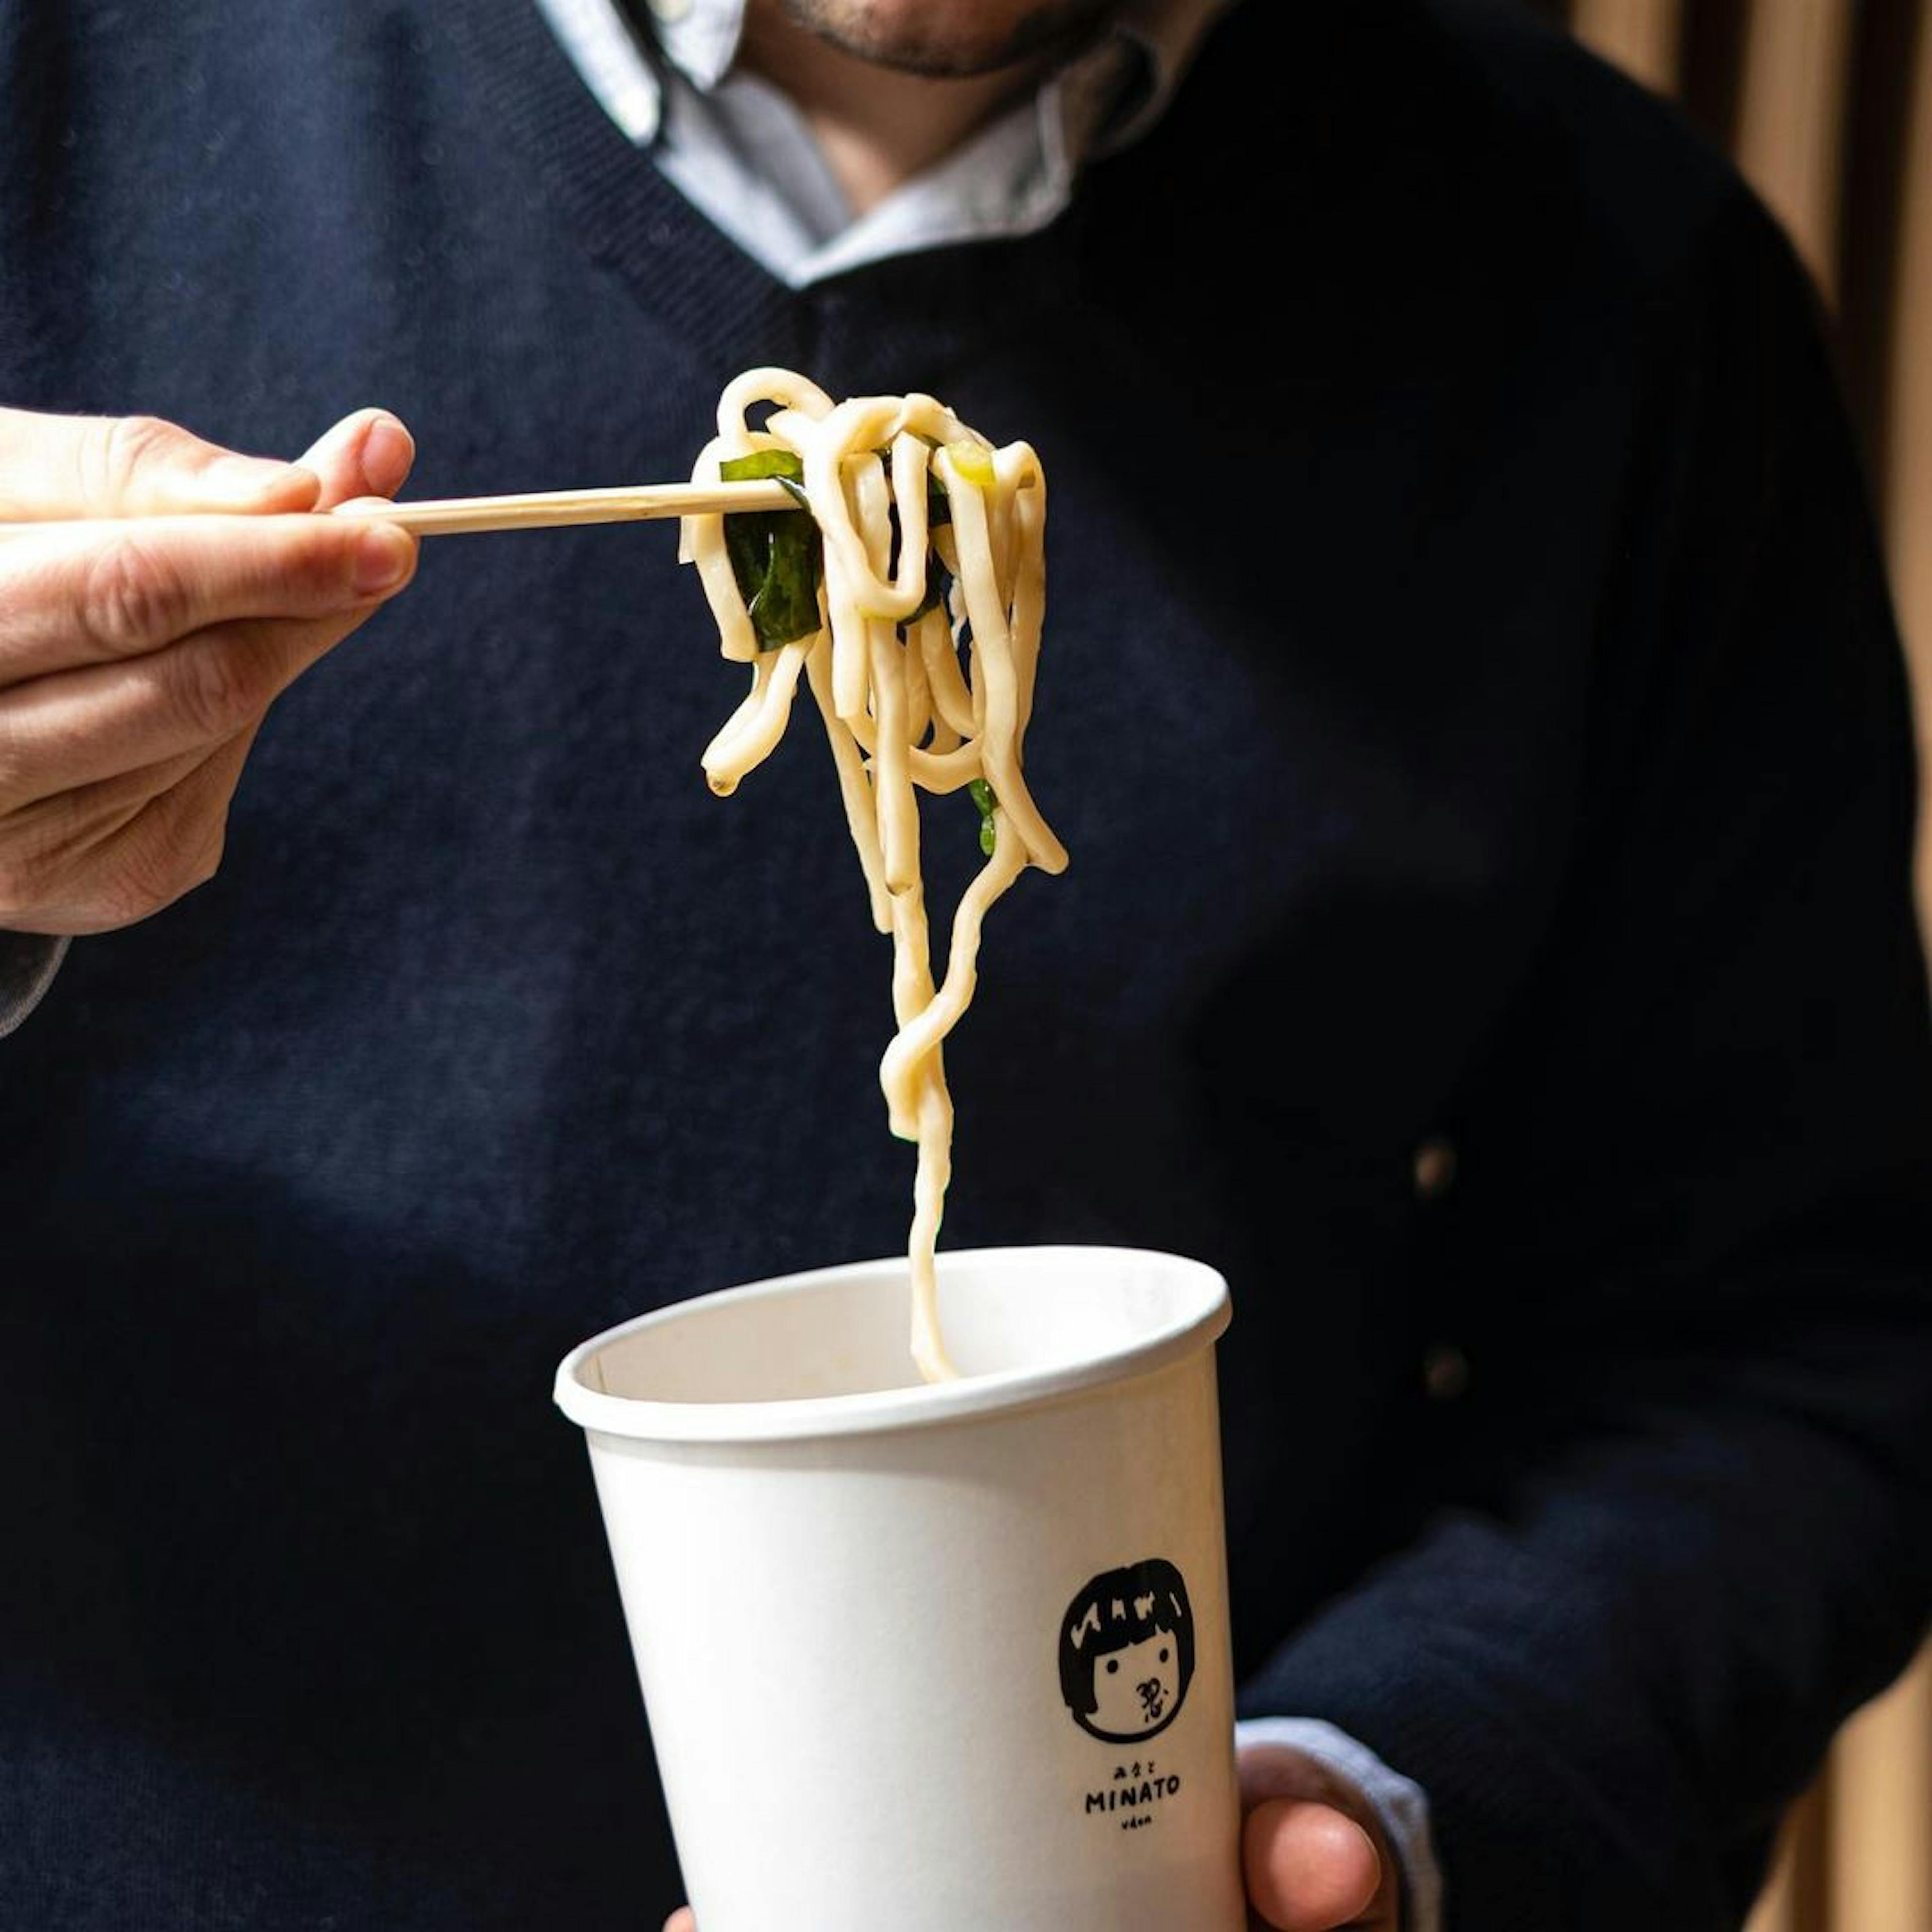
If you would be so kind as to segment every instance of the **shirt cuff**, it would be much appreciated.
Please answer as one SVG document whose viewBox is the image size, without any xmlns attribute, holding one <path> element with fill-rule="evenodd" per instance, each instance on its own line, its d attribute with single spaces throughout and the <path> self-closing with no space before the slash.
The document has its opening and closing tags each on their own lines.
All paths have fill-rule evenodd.
<svg viewBox="0 0 1932 1932">
<path fill-rule="evenodd" d="M 1442 1932 L 1442 1880 L 1431 1838 L 1427 1797 L 1419 1785 L 1390 1769 L 1369 1748 L 1330 1724 L 1315 1719 L 1269 1718 L 1240 1722 L 1235 1726 L 1244 1793 L 1248 1798 L 1303 1795 L 1285 1761 L 1271 1774 L 1269 1756 L 1275 1750 L 1291 1750 L 1311 1760 L 1360 1792 L 1378 1820 L 1399 1865 L 1403 1898 L 1402 1932 Z"/>
<path fill-rule="evenodd" d="M 0 931 L 0 1038 L 9 1034 L 26 1019 L 50 986 L 70 944 L 67 938 Z"/>
</svg>

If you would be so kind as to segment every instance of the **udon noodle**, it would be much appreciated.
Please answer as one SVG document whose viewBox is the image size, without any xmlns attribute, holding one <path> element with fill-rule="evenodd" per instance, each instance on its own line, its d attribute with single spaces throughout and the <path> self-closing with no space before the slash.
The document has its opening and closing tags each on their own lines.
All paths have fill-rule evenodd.
<svg viewBox="0 0 1932 1932">
<path fill-rule="evenodd" d="M 772 609 L 787 599 L 799 614 L 772 622 L 722 515 L 686 518 L 680 556 L 695 564 L 718 627 L 723 655 L 751 665 L 750 692 L 706 748 L 701 761 L 713 791 L 726 796 L 780 741 L 802 680 L 818 700 L 876 926 L 893 942 L 892 995 L 897 1028 L 880 1068 L 892 1131 L 918 1148 L 909 1256 L 913 1292 L 913 1356 L 928 1381 L 955 1375 L 938 1324 L 933 1257 L 950 1174 L 953 1114 L 942 1047 L 973 998 L 984 915 L 1028 865 L 1058 873 L 1067 856 L 1031 799 L 1023 773 L 1023 745 L 1034 700 L 1044 605 L 1045 478 L 1035 452 L 1023 442 L 994 448 L 929 395 L 863 397 L 838 403 L 799 374 L 764 368 L 737 377 L 720 398 L 717 436 L 698 457 L 693 481 L 716 483 L 723 474 L 794 475 L 822 543 L 822 575 L 816 585 L 776 568 L 768 582 Z M 981 809 L 983 864 L 956 908 L 944 978 L 935 986 L 921 870 L 918 794 L 968 790 Z M 777 539 L 763 557 L 783 560 Z"/>
</svg>

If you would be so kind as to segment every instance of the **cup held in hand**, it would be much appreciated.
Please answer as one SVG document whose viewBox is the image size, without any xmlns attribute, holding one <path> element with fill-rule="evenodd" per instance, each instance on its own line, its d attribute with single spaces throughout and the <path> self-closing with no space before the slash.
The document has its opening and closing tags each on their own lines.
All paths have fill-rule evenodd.
<svg viewBox="0 0 1932 1932">
<path fill-rule="evenodd" d="M 1226 1283 L 1202 1264 L 1132 1250 L 1040 1247 L 942 1255 L 939 1274 L 945 1330 L 965 1378 L 921 1384 L 906 1354 L 903 1258 L 760 1282 L 664 1310 L 586 1342 L 560 1366 L 556 1400 L 585 1430 L 688 1892 L 706 1932 L 1242 1932 L 1214 1342 L 1228 1320 Z"/>
</svg>

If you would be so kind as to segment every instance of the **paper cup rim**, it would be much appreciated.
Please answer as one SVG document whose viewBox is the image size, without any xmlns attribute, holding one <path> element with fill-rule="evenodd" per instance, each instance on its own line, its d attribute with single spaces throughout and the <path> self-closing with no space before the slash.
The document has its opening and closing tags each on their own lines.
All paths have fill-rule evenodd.
<svg viewBox="0 0 1932 1932">
<path fill-rule="evenodd" d="M 1137 1378 L 1176 1364 L 1211 1346 L 1228 1328 L 1232 1312 L 1226 1280 L 1208 1263 L 1160 1250 L 1115 1246 L 1058 1244 L 948 1251 L 937 1258 L 942 1280 L 950 1266 L 1028 1258 L 1118 1257 L 1168 1264 L 1194 1276 L 1201 1292 L 1197 1302 L 1180 1317 L 1128 1342 L 1078 1360 L 963 1378 L 954 1382 L 826 1396 L 710 1402 L 675 1402 L 620 1396 L 589 1385 L 580 1373 L 605 1348 L 638 1331 L 688 1318 L 706 1309 L 805 1292 L 822 1282 L 905 1271 L 904 1255 L 806 1270 L 695 1296 L 632 1318 L 585 1340 L 564 1356 L 556 1372 L 553 1399 L 566 1417 L 590 1432 L 643 1442 L 728 1444 L 841 1437 L 895 1430 L 922 1430 L 1030 1407 Z"/>
</svg>

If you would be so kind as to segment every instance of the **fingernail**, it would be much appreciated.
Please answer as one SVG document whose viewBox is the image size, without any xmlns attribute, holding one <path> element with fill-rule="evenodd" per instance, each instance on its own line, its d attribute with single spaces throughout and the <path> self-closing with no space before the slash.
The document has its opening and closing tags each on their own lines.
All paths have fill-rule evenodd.
<svg viewBox="0 0 1932 1932">
<path fill-rule="evenodd" d="M 384 415 L 376 418 L 368 431 L 363 447 L 362 465 L 364 477 L 375 494 L 391 494 L 407 476 L 416 452 L 413 440 L 403 424 L 394 418 Z"/>
<path fill-rule="evenodd" d="M 200 472 L 197 479 L 200 493 L 219 501 L 248 502 L 269 495 L 291 490 L 308 475 L 298 466 L 273 460 L 229 455 L 217 460 Z"/>
<path fill-rule="evenodd" d="M 408 578 L 413 566 L 415 546 L 406 534 L 392 526 L 378 524 L 358 533 L 353 553 L 352 576 L 355 590 L 363 596 L 377 596 L 394 590 Z"/>
</svg>

